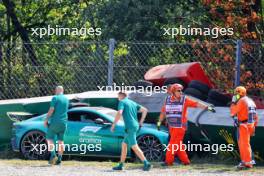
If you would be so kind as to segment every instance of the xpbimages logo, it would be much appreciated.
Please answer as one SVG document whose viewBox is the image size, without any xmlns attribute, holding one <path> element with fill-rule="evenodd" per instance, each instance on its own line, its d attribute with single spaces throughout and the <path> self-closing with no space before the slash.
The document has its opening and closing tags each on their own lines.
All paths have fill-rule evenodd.
<svg viewBox="0 0 264 176">
<path fill-rule="evenodd" d="M 185 144 L 181 142 L 178 144 L 167 144 L 169 145 L 163 144 L 164 148 L 164 151 L 168 151 L 174 153 L 180 150 L 181 151 L 198 152 L 210 152 L 213 154 L 217 154 L 220 152 L 218 151 L 225 152 L 230 152 L 234 151 L 234 144 L 195 144 L 188 141 L 187 144 Z"/>
<path fill-rule="evenodd" d="M 96 143 L 92 143 L 72 144 L 57 144 L 59 143 L 53 144 L 31 144 L 32 148 L 33 147 L 30 151 L 31 152 L 37 152 L 41 154 L 43 154 L 47 152 L 48 151 L 52 151 L 54 148 L 57 152 L 59 148 L 63 148 L 63 151 L 70 152 L 77 152 L 83 155 L 87 154 L 87 152 L 98 152 L 102 151 L 102 148 L 101 141 L 100 141 Z"/>
<path fill-rule="evenodd" d="M 84 28 L 86 27 L 78 28 L 74 28 L 76 27 L 71 28 L 65 27 L 61 27 L 58 25 L 57 25 L 54 27 L 53 27 L 49 25 L 47 27 L 37 28 L 31 28 L 32 34 L 30 35 L 35 36 L 36 36 L 40 38 L 47 35 L 48 36 L 56 35 L 59 36 L 71 35 L 75 36 L 79 36 L 84 37 L 89 35 L 90 36 L 100 36 L 102 33 L 101 28 Z"/>
<path fill-rule="evenodd" d="M 155 86 L 128 86 L 123 83 L 120 85 L 118 85 L 115 83 L 114 82 L 112 86 L 97 86 L 99 92 L 100 91 L 120 91 L 125 92 L 130 91 L 136 93 L 141 93 L 146 95 L 147 96 L 151 96 L 152 94 L 159 93 L 166 93 L 167 91 L 167 86 L 161 86 L 163 87 Z"/>
<path fill-rule="evenodd" d="M 212 28 L 206 28 L 208 27 L 200 28 L 192 27 L 189 25 L 186 27 L 185 27 L 181 25 L 179 27 L 175 28 L 176 27 L 170 28 L 163 28 L 163 35 L 171 36 L 171 38 L 175 38 L 177 36 L 186 36 L 184 35 L 193 36 L 210 36 L 213 38 L 217 38 L 221 35 L 222 36 L 230 36 L 234 34 L 233 28 L 220 28 L 216 27 Z"/>
</svg>

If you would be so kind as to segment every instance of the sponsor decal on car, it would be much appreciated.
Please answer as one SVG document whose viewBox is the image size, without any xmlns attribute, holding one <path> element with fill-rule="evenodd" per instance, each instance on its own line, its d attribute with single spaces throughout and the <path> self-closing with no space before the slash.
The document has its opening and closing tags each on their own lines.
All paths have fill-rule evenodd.
<svg viewBox="0 0 264 176">
<path fill-rule="evenodd" d="M 97 137 L 89 136 L 90 137 L 86 136 L 88 137 L 83 137 L 79 138 L 79 142 L 84 143 L 88 143 L 89 144 L 93 143 L 96 144 L 101 143 L 101 139 L 99 139 L 100 137 L 95 136 Z"/>
<path fill-rule="evenodd" d="M 84 133 L 89 131 L 95 133 L 101 129 L 103 127 L 90 126 L 86 126 L 84 127 L 80 130 L 80 134 L 82 131 Z"/>
</svg>

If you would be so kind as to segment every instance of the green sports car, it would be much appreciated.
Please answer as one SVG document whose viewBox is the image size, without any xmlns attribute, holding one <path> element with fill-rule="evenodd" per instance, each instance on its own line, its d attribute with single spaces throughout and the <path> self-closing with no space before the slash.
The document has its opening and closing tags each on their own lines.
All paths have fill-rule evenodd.
<svg viewBox="0 0 264 176">
<path fill-rule="evenodd" d="M 98 107 L 76 107 L 68 110 L 68 119 L 67 128 L 64 139 L 64 143 L 65 155 L 80 155 L 102 157 L 119 157 L 121 152 L 121 145 L 125 132 L 124 122 L 121 119 L 117 124 L 114 132 L 110 132 L 111 124 L 113 123 L 115 115 L 118 112 L 110 108 Z M 13 150 L 16 151 L 21 152 L 26 159 L 47 159 L 49 155 L 46 142 L 45 136 L 47 129 L 44 125 L 45 114 L 13 124 L 12 137 L 11 141 Z M 137 139 L 139 145 L 148 160 L 153 161 L 159 161 L 163 160 L 165 154 L 164 149 L 168 141 L 168 134 L 166 129 L 158 131 L 155 125 L 151 124 L 144 124 L 138 132 Z M 128 157 L 135 157 L 132 151 L 128 151 Z M 54 146 L 58 148 L 58 144 Z"/>
</svg>

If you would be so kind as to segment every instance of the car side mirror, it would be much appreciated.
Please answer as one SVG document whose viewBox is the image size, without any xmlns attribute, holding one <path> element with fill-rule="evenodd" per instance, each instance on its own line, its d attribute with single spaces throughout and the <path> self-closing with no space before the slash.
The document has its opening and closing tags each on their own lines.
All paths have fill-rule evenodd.
<svg viewBox="0 0 264 176">
<path fill-rule="evenodd" d="M 95 123 L 98 124 L 104 124 L 104 123 L 103 119 L 99 118 L 97 118 L 96 120 L 95 118 Z"/>
</svg>

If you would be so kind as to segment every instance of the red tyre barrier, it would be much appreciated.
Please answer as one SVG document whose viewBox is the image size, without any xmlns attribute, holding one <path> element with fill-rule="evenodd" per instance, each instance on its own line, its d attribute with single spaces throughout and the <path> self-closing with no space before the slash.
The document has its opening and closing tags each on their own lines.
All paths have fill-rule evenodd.
<svg viewBox="0 0 264 176">
<path fill-rule="evenodd" d="M 166 65 L 161 65 L 154 67 L 147 71 L 145 75 L 144 76 L 145 80 L 152 82 L 155 85 L 161 86 L 163 85 L 165 80 L 169 78 L 178 78 L 182 80 L 187 84 L 192 80 L 197 80 L 208 85 L 211 88 L 215 88 L 215 86 L 213 82 L 211 82 L 207 75 L 206 75 L 199 62 L 193 62 L 191 63 L 174 64 Z"/>
</svg>

